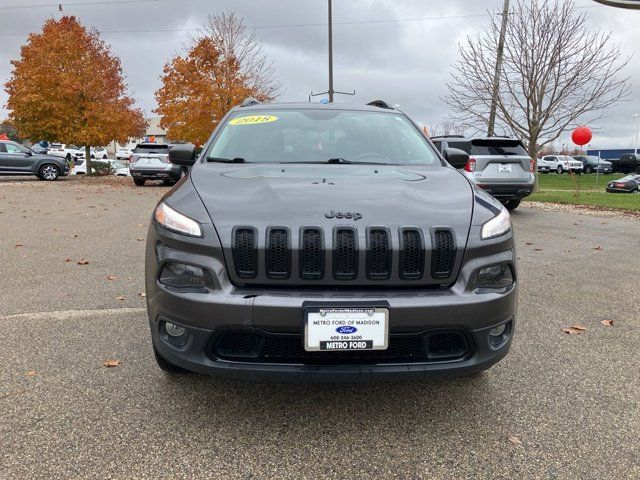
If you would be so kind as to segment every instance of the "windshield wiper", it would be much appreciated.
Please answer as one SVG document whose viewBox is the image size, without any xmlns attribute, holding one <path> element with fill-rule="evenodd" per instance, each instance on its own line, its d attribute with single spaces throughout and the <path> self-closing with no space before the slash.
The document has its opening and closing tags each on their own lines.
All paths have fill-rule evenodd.
<svg viewBox="0 0 640 480">
<path fill-rule="evenodd" d="M 236 157 L 232 159 L 219 157 L 207 157 L 207 162 L 228 163 L 247 163 L 245 159 L 240 157 Z"/>
<path fill-rule="evenodd" d="M 357 161 L 353 161 L 345 159 L 341 157 L 336 157 L 325 160 L 315 161 L 295 161 L 279 162 L 282 164 L 336 164 L 373 165 L 392 165 L 391 163 L 381 162 Z"/>
</svg>

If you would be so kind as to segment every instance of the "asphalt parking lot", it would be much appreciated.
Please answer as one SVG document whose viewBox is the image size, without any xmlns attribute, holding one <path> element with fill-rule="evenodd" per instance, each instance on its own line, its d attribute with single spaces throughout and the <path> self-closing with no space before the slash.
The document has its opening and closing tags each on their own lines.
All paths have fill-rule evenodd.
<svg viewBox="0 0 640 480">
<path fill-rule="evenodd" d="M 0 177 L 0 332 L 0 478 L 454 478 L 640 478 L 640 224 L 638 219 L 521 208 L 513 214 L 517 237 L 521 287 L 517 329 L 512 350 L 507 358 L 479 377 L 409 383 L 365 385 L 302 385 L 223 380 L 194 375 L 167 378 L 156 366 L 151 351 L 143 294 L 143 243 L 152 209 L 167 187 L 133 188 L 127 180 L 103 184 L 85 179 L 66 179 L 53 183 Z M 574 324 L 586 327 L 582 333 L 570 336 L 561 330 Z M 103 360 L 116 359 L 121 365 L 106 369 Z M 613 326 L 602 325 L 601 320 L 613 320 Z"/>
</svg>

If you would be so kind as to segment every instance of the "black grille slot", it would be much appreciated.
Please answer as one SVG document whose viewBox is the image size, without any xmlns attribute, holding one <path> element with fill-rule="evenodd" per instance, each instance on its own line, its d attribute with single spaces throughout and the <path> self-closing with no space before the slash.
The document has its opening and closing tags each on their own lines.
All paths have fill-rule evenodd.
<svg viewBox="0 0 640 480">
<path fill-rule="evenodd" d="M 427 344 L 428 346 L 428 358 L 431 360 L 446 360 L 460 358 L 466 355 L 469 351 L 469 346 L 463 334 L 456 332 L 451 332 L 447 333 L 436 333 L 429 335 Z"/>
<path fill-rule="evenodd" d="M 222 357 L 249 358 L 253 358 L 257 357 L 260 343 L 260 337 L 251 332 L 228 332 L 219 336 L 215 341 L 214 350 L 217 356 Z"/>
<path fill-rule="evenodd" d="M 237 276 L 243 278 L 254 278 L 257 274 L 257 252 L 255 243 L 256 239 L 256 231 L 252 228 L 238 228 L 234 230 L 233 257 Z"/>
<path fill-rule="evenodd" d="M 335 230 L 333 257 L 333 263 L 334 277 L 339 280 L 352 280 L 357 277 L 358 265 L 358 250 L 356 230 L 352 228 L 345 227 L 339 228 L 338 226 Z"/>
<path fill-rule="evenodd" d="M 302 230 L 300 250 L 299 254 L 300 278 L 307 280 L 322 279 L 324 275 L 324 252 L 322 238 L 322 231 L 318 228 L 306 228 Z"/>
<path fill-rule="evenodd" d="M 367 277 L 376 280 L 382 280 L 390 278 L 391 270 L 391 261 L 392 257 L 390 240 L 390 236 L 388 230 L 381 228 L 372 228 L 368 230 L 367 267 Z"/>
<path fill-rule="evenodd" d="M 399 277 L 406 280 L 417 280 L 422 278 L 424 270 L 425 255 L 423 238 L 420 230 L 416 229 L 402 229 L 400 236 L 401 241 L 399 259 Z"/>
<path fill-rule="evenodd" d="M 289 278 L 290 274 L 291 256 L 290 252 L 288 230 L 284 228 L 271 228 L 267 230 L 267 237 L 265 257 L 265 268 L 267 277 L 274 279 L 284 279 Z"/>
<path fill-rule="evenodd" d="M 431 267 L 432 275 L 433 278 L 446 278 L 450 276 L 452 271 L 456 253 L 455 241 L 452 232 L 449 230 L 436 230 L 433 235 L 433 251 Z"/>
</svg>

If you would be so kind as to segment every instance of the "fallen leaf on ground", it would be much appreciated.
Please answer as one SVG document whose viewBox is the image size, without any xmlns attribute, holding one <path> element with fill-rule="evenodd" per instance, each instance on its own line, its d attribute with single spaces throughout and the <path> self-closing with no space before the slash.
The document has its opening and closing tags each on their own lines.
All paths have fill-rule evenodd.
<svg viewBox="0 0 640 480">
<path fill-rule="evenodd" d="M 601 250 L 603 249 L 602 246 L 599 245 L 595 247 L 591 247 L 595 250 Z"/>
<path fill-rule="evenodd" d="M 144 241 L 144 238 L 139 238 L 136 240 L 140 241 Z"/>
<path fill-rule="evenodd" d="M 64 262 L 71 262 L 72 260 L 71 258 L 67 257 L 64 259 Z"/>
<path fill-rule="evenodd" d="M 110 276 L 107 276 L 107 279 L 111 281 L 116 279 L 116 277 L 112 275 L 108 275 Z"/>
<path fill-rule="evenodd" d="M 125 299 L 125 297 L 123 296 L 119 296 L 115 298 L 117 299 L 115 300 L 124 301 Z"/>
<path fill-rule="evenodd" d="M 537 251 L 541 251 L 544 249 L 540 248 L 535 248 L 532 250 Z"/>
<path fill-rule="evenodd" d="M 113 359 L 110 359 L 103 361 L 103 366 L 108 367 L 106 368 L 116 367 L 120 365 L 122 363 L 118 360 Z"/>
<path fill-rule="evenodd" d="M 37 375 L 37 372 L 34 370 L 30 370 L 26 372 L 26 376 L 30 376 L 29 377 Z"/>
<path fill-rule="evenodd" d="M 608 319 L 604 319 L 606 320 L 601 320 L 601 322 L 600 323 L 606 326 L 613 326 L 614 322 L 615 321 Z"/>
<path fill-rule="evenodd" d="M 508 438 L 508 440 L 512 443 L 516 445 L 522 445 L 522 442 L 517 436 L 511 435 Z"/>
<path fill-rule="evenodd" d="M 568 328 L 563 328 L 562 331 L 567 334 L 572 335 L 579 334 L 586 330 L 586 328 L 579 325 L 575 325 L 577 326 L 572 326 Z"/>
<path fill-rule="evenodd" d="M 21 247 L 24 245 L 21 243 L 17 243 L 16 242 L 15 247 Z"/>
<path fill-rule="evenodd" d="M 83 258 L 79 259 L 81 260 L 78 260 L 77 264 L 80 265 L 85 265 L 89 264 L 89 261 Z"/>
<path fill-rule="evenodd" d="M 138 295 L 143 298 L 146 297 L 146 293 L 140 292 L 138 292 Z"/>
</svg>

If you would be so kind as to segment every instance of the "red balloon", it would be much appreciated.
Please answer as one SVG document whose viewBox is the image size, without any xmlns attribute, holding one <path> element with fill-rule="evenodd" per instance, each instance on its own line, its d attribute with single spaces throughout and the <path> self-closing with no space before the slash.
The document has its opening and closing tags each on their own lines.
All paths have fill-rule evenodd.
<svg viewBox="0 0 640 480">
<path fill-rule="evenodd" d="M 584 126 L 580 126 L 575 129 L 572 134 L 572 141 L 577 145 L 583 146 L 591 141 L 592 137 L 592 132 L 588 127 Z"/>
</svg>

